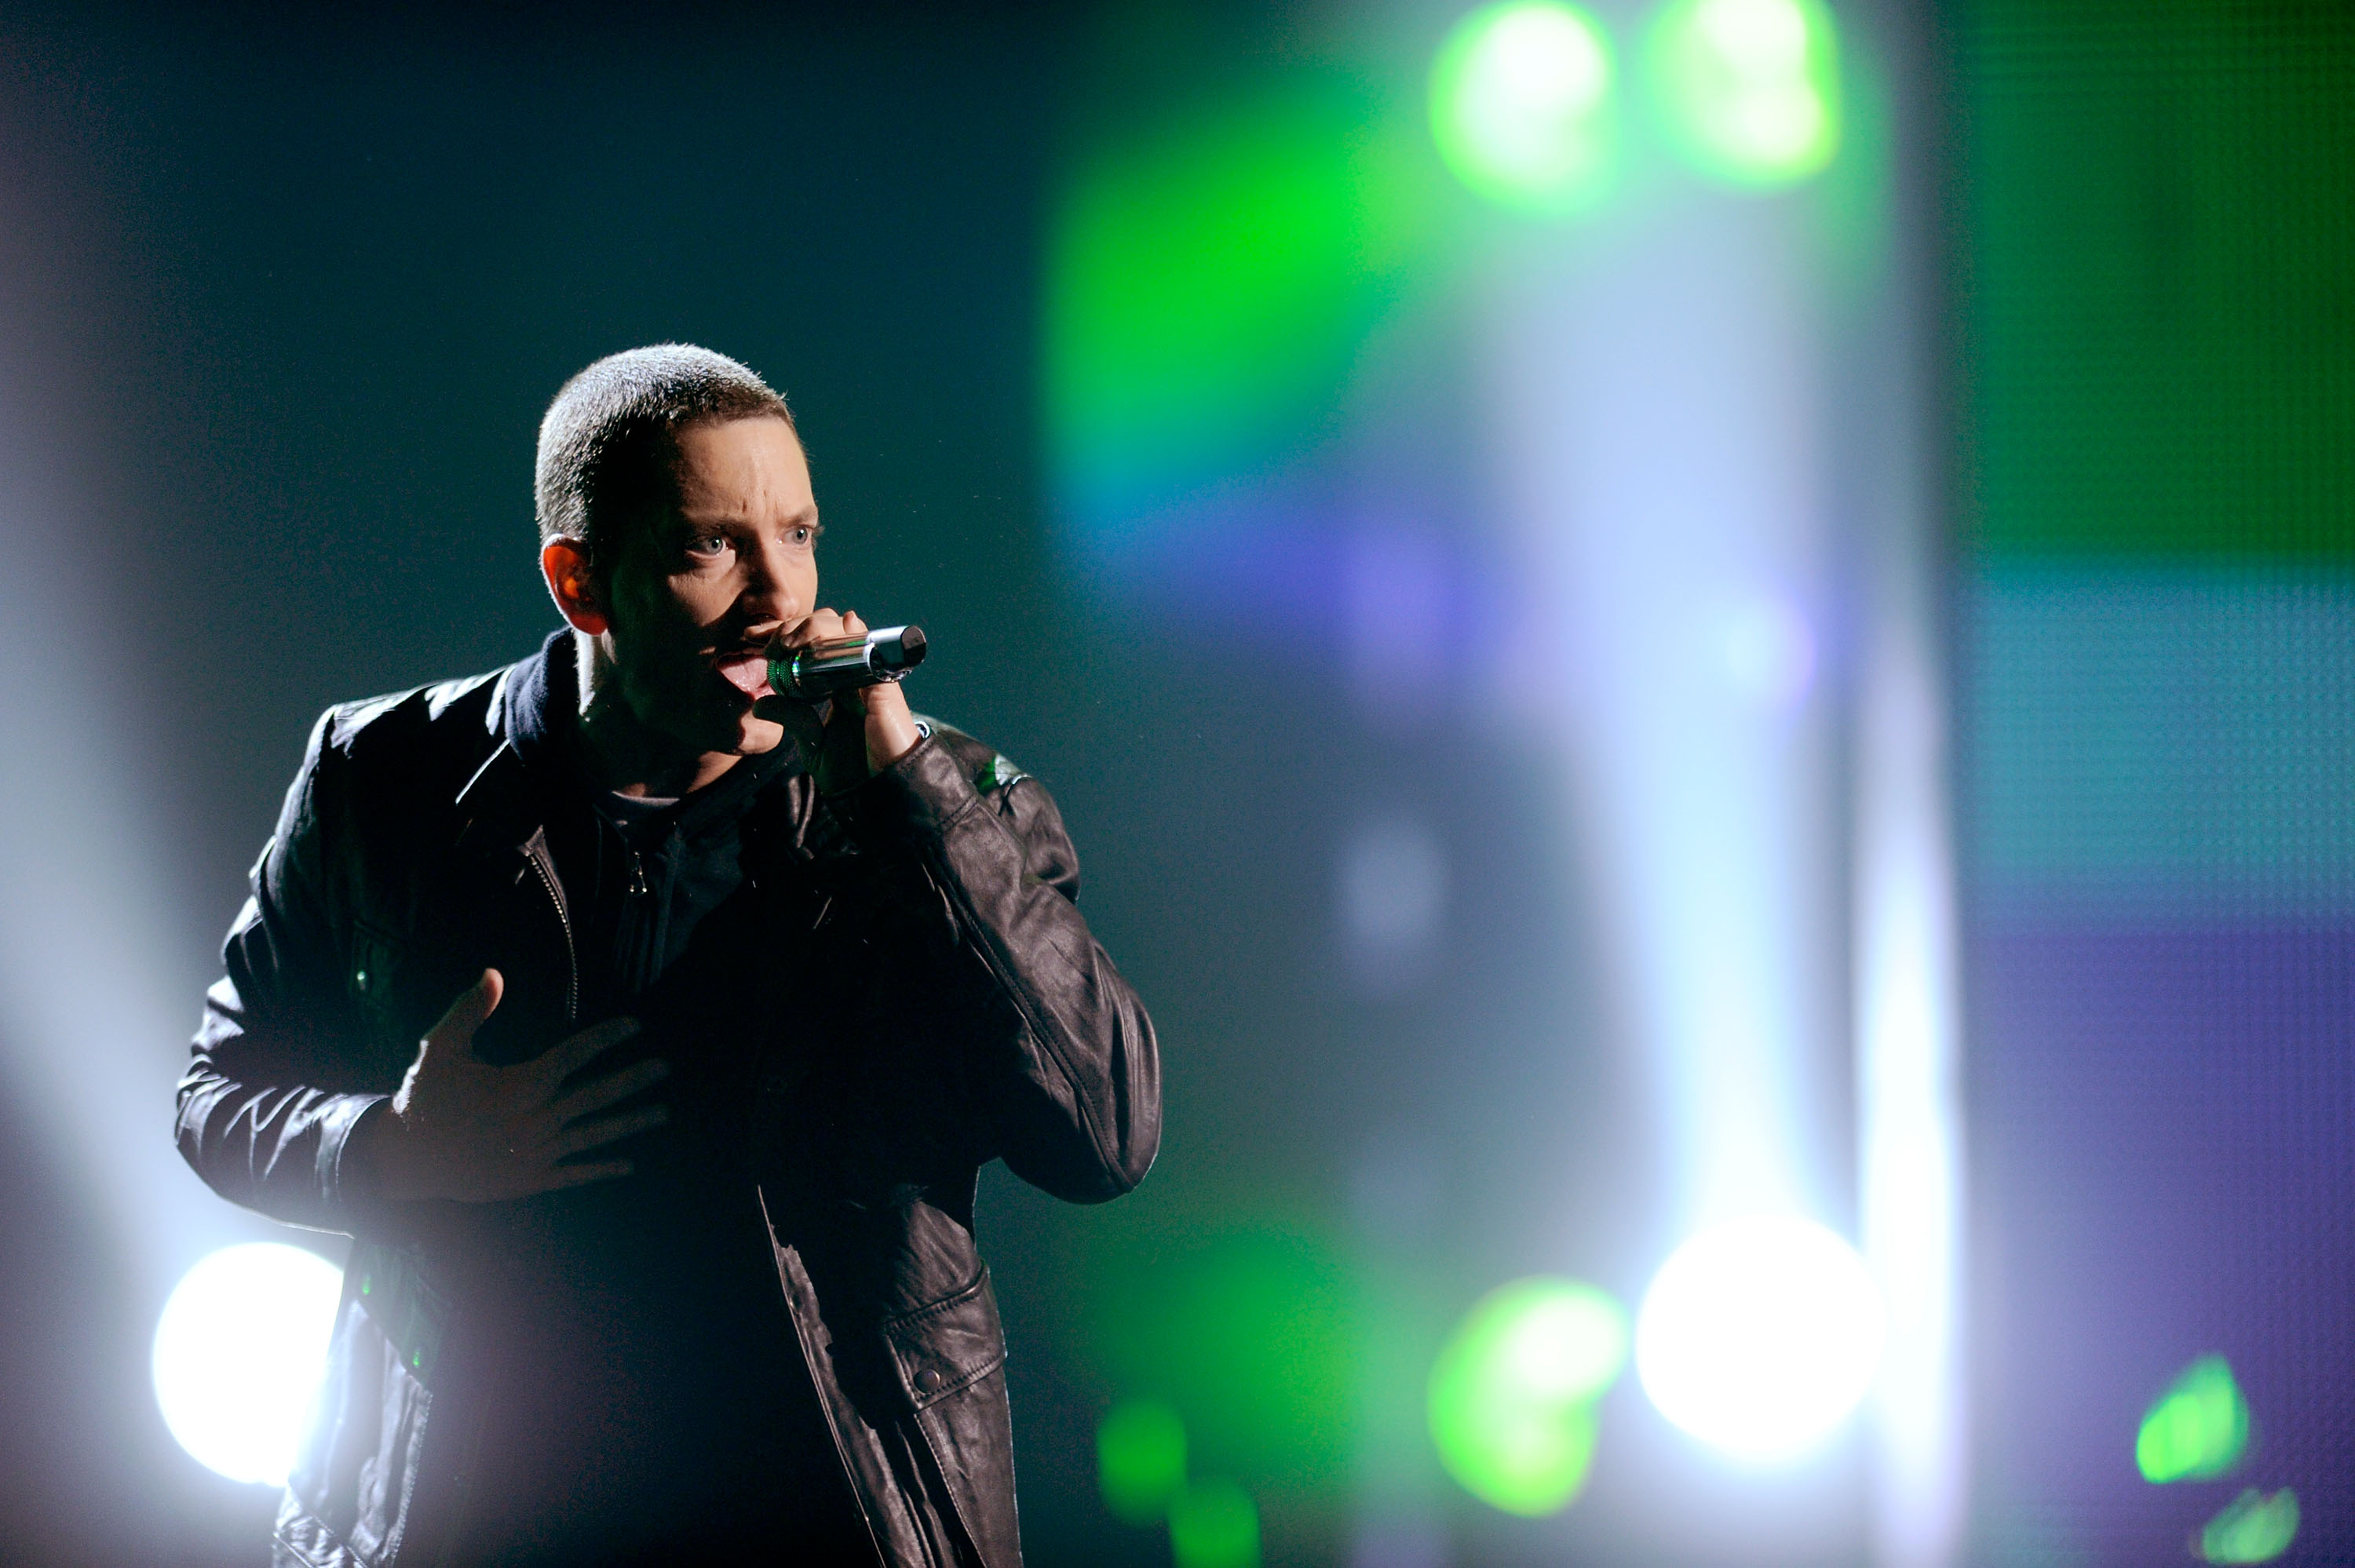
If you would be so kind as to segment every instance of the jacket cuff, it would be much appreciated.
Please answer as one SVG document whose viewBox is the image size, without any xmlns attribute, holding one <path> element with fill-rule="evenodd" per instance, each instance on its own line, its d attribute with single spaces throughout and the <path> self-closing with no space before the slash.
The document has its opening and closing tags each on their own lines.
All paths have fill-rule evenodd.
<svg viewBox="0 0 2355 1568">
<path fill-rule="evenodd" d="M 344 1160 L 350 1140 L 362 1120 L 391 1097 L 380 1094 L 349 1094 L 336 1097 L 315 1112 L 318 1130 L 317 1175 L 325 1213 L 340 1222 L 353 1217 L 355 1206 L 367 1206 L 374 1202 L 373 1192 L 346 1191 Z"/>
<path fill-rule="evenodd" d="M 903 756 L 839 799 L 852 832 L 863 839 L 921 849 L 942 842 L 956 820 L 979 805 L 979 797 L 948 749 L 934 736 L 928 734 Z"/>
</svg>

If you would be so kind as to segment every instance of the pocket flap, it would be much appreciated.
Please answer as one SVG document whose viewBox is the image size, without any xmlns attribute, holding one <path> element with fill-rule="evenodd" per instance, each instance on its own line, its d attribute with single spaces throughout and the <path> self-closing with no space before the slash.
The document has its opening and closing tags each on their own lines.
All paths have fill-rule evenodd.
<svg viewBox="0 0 2355 1568">
<path fill-rule="evenodd" d="M 916 1411 L 972 1385 L 1002 1365 L 1006 1358 L 1004 1337 L 986 1265 L 971 1284 L 947 1298 L 884 1320 L 881 1327 L 902 1392 Z"/>
</svg>

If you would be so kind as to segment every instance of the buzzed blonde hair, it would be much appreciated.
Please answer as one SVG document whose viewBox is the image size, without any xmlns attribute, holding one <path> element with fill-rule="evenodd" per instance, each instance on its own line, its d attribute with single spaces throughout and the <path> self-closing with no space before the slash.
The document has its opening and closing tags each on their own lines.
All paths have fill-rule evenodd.
<svg viewBox="0 0 2355 1568">
<path fill-rule="evenodd" d="M 569 379 L 554 397 L 540 425 L 535 475 L 535 507 L 541 543 L 561 536 L 583 541 L 593 562 L 602 559 L 614 524 L 674 498 L 677 435 L 687 427 L 707 421 L 772 416 L 794 423 L 787 401 L 741 362 L 698 345 L 672 343 L 633 349 L 601 358 Z"/>
</svg>

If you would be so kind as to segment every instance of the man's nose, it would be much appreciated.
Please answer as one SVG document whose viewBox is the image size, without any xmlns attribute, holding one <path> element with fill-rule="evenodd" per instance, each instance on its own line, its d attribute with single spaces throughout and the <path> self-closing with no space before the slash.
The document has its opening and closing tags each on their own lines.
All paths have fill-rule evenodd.
<svg viewBox="0 0 2355 1568">
<path fill-rule="evenodd" d="M 752 623 L 799 620 L 810 608 L 796 602 L 794 574 L 787 568 L 786 547 L 780 540 L 765 540 L 747 561 L 748 570 L 743 607 Z"/>
</svg>

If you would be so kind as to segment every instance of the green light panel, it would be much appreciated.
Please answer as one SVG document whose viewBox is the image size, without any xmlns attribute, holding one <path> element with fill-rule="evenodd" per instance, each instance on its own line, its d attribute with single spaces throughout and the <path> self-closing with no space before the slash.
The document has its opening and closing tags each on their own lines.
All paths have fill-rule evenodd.
<svg viewBox="0 0 2355 1568">
<path fill-rule="evenodd" d="M 2355 253 L 2355 202 L 2347 198 L 2348 148 L 2355 145 L 2355 39 L 2342 7 L 2124 0 L 1982 0 L 1957 12 L 1966 141 L 1956 191 L 1965 203 L 1967 399 L 1963 466 L 1969 520 L 1980 554 L 1998 563 L 2065 558 L 2100 565 L 2126 556 L 2244 565 L 2264 561 L 2342 565 L 2355 557 L 2355 450 L 2346 414 L 2355 404 L 2355 310 L 2348 309 L 2347 259 Z"/>
</svg>

